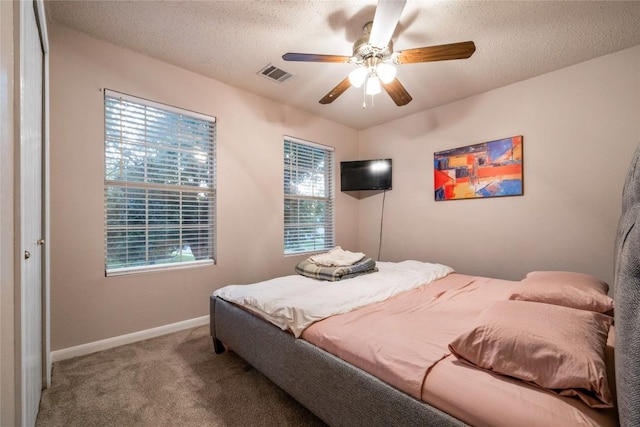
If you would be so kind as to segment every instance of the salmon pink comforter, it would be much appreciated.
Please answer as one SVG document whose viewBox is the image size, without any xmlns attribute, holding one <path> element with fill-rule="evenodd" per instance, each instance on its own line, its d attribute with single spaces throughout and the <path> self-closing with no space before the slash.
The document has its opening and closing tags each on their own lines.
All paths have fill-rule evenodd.
<svg viewBox="0 0 640 427">
<path fill-rule="evenodd" d="M 448 348 L 449 343 L 466 330 L 474 326 L 483 309 L 493 302 L 508 299 L 514 286 L 521 282 L 463 275 L 454 273 L 429 284 L 345 314 L 336 315 L 315 323 L 304 330 L 302 338 L 354 365 L 416 398 L 431 404 L 472 425 L 541 425 L 617 425 L 615 410 L 596 410 L 588 407 L 577 399 L 564 397 L 508 377 L 502 377 L 457 361 Z"/>
</svg>

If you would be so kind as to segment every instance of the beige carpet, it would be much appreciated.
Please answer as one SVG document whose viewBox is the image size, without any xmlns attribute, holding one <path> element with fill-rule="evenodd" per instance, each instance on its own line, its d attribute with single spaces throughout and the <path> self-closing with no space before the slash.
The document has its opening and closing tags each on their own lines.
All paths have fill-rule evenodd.
<svg viewBox="0 0 640 427">
<path fill-rule="evenodd" d="M 208 325 L 88 355 L 58 362 L 53 365 L 52 387 L 43 391 L 36 427 L 53 426 L 115 426 L 119 427 L 142 426 L 325 426 L 322 422 L 231 351 L 221 355 L 214 355 Z"/>
</svg>

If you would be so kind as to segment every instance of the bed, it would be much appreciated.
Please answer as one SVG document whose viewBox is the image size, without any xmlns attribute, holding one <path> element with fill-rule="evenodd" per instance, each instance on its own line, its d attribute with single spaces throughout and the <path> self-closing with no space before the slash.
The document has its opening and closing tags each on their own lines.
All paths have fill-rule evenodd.
<svg viewBox="0 0 640 427">
<path fill-rule="evenodd" d="M 377 293 L 376 281 L 391 273 L 398 274 L 394 269 L 419 270 L 413 283 L 355 307 L 329 303 L 335 296 L 312 296 L 315 300 L 323 298 L 320 312 L 295 312 L 292 301 L 298 306 L 299 294 L 268 309 L 247 306 L 220 289 L 210 297 L 211 333 L 216 354 L 230 348 L 330 426 L 583 425 L 640 426 L 640 287 L 640 230 L 634 225 L 640 214 L 639 146 L 634 155 L 623 190 L 623 205 L 615 247 L 614 316 L 607 295 L 607 285 L 590 276 L 566 272 L 531 272 L 519 282 L 465 275 L 454 272 L 425 273 L 421 262 L 377 263 L 378 272 L 320 285 L 327 288 L 350 287 L 349 293 L 370 287 Z M 244 302 L 251 298 L 251 284 L 238 288 Z M 282 278 L 293 287 L 305 276 L 295 275 Z M 543 335 L 543 345 L 530 340 Z M 284 314 L 285 321 L 272 318 Z"/>
</svg>

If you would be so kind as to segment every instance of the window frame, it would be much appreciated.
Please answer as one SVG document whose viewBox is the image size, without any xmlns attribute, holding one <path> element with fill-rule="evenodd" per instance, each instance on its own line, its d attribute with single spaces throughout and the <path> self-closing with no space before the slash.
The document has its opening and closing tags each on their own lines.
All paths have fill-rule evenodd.
<svg viewBox="0 0 640 427">
<path fill-rule="evenodd" d="M 284 256 L 293 256 L 325 252 L 335 247 L 335 191 L 336 181 L 335 177 L 336 171 L 335 148 L 310 141 L 286 135 L 283 136 L 283 250 Z M 286 157 L 288 143 L 294 146 L 302 146 L 316 150 L 321 150 L 327 158 L 323 175 L 325 182 L 326 195 L 324 196 L 287 193 L 287 176 L 294 172 L 299 172 L 300 168 L 288 167 Z M 322 217 L 325 219 L 322 223 L 328 225 L 330 229 L 328 234 L 324 234 L 324 243 L 322 247 L 315 247 L 311 249 L 301 250 L 287 250 L 288 241 L 296 241 L 287 238 L 288 230 L 310 227 L 318 222 L 301 222 L 291 225 L 287 224 L 287 201 L 310 202 L 324 202 L 328 208 L 329 214 Z M 314 234 L 314 240 L 316 243 L 319 239 L 317 234 Z"/>
<path fill-rule="evenodd" d="M 104 184 L 104 272 L 107 277 L 144 272 L 174 270 L 216 264 L 216 249 L 217 217 L 216 212 L 217 190 L 216 176 L 217 166 L 217 121 L 215 117 L 107 89 L 103 90 L 104 123 L 103 170 Z M 183 164 L 183 157 L 191 156 L 196 157 L 203 152 L 191 145 L 183 146 L 182 141 L 176 146 L 165 143 L 149 141 L 151 133 L 167 123 L 159 122 L 151 125 L 146 120 L 149 109 L 156 110 L 170 115 L 163 120 L 177 120 L 180 124 L 194 120 L 208 122 L 209 128 L 205 131 L 206 149 L 204 153 L 207 172 L 199 175 L 201 185 L 195 186 L 192 181 L 188 184 L 182 181 L 183 177 L 182 172 L 178 172 L 177 183 L 153 183 L 150 171 L 154 170 L 154 165 L 148 161 L 147 149 L 151 148 L 155 153 L 162 153 L 167 156 L 174 155 L 177 163 L 176 170 L 189 166 L 196 167 L 199 162 L 191 161 Z M 180 261 L 155 263 L 150 260 L 153 247 L 150 231 L 154 229 L 150 224 L 154 219 L 149 206 L 154 199 L 159 204 L 173 202 L 179 206 L 177 215 L 171 212 L 174 221 L 154 228 L 167 234 L 171 231 L 178 232 Z M 109 232 L 114 230 L 126 232 L 131 230 L 144 231 L 145 240 L 143 249 L 145 256 L 145 264 L 109 268 Z M 145 226 L 129 227 L 128 220 L 126 225 L 109 225 L 109 197 L 114 188 L 138 191 L 144 194 L 144 208 L 142 216 Z M 126 142 L 122 132 L 119 137 L 109 136 L 108 132 L 113 130 L 109 121 L 114 119 L 108 113 L 108 102 L 130 103 L 144 111 L 144 137 L 135 142 Z M 109 176 L 109 156 L 113 154 L 109 149 L 109 143 L 116 141 L 111 147 L 120 148 L 120 157 L 125 145 L 134 146 L 143 151 L 144 164 L 141 168 L 144 178 L 135 180 L 121 175 L 118 180 Z M 195 240 L 204 242 L 204 251 L 206 259 L 182 261 L 182 250 L 189 241 L 189 234 L 197 236 Z M 136 200 L 136 196 L 119 196 L 128 202 L 123 211 L 126 218 L 131 200 Z M 157 169 L 157 164 L 155 168 L 156 175 L 170 174 L 174 167 Z M 194 224 L 185 224 L 186 218 L 189 214 L 194 215 L 191 221 L 198 221 Z M 161 212 L 170 212 L 173 206 L 161 208 Z M 160 242 L 174 243 L 172 237 L 166 238 Z M 130 236 L 126 236 L 123 240 L 128 249 Z M 197 138 L 196 133 L 187 133 L 187 138 Z M 202 230 L 206 230 L 204 241 L 199 235 Z M 121 173 L 125 175 L 130 171 L 123 166 Z M 131 116 L 120 120 L 121 125 L 126 120 L 133 120 Z M 189 196 L 196 194 L 195 199 L 187 203 Z M 155 216 L 163 215 L 156 210 Z M 161 133 L 160 139 L 168 135 Z M 201 197 L 206 200 L 201 204 Z"/>
</svg>

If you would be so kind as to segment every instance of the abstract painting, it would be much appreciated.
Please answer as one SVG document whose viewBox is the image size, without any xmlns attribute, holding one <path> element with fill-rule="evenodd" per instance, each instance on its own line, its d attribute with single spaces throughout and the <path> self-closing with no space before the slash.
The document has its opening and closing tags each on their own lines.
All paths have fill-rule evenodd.
<svg viewBox="0 0 640 427">
<path fill-rule="evenodd" d="M 523 195 L 523 164 L 522 135 L 438 152 L 434 153 L 434 188 L 436 201 Z"/>
</svg>

